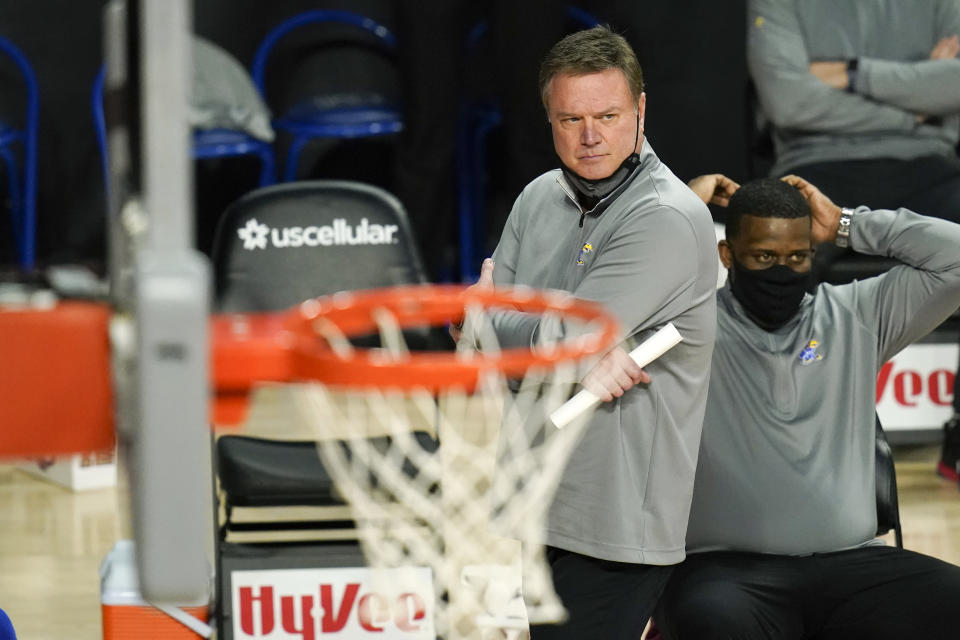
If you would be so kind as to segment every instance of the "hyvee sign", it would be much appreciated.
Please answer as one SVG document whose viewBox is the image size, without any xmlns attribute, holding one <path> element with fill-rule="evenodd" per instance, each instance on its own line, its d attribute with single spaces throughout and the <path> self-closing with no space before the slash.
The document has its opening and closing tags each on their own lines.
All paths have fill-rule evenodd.
<svg viewBox="0 0 960 640">
<path fill-rule="evenodd" d="M 877 411 L 884 428 L 908 430 L 937 428 L 952 415 L 953 384 L 958 364 L 958 347 L 956 343 L 925 343 L 911 345 L 882 366 L 877 379 Z"/>
<path fill-rule="evenodd" d="M 433 623 L 435 612 L 431 572 L 427 567 L 375 570 L 364 568 L 345 568 L 235 571 L 231 574 L 232 588 L 233 636 L 237 640 L 313 640 L 319 638 L 406 640 L 434 640 L 436 636 Z"/>
</svg>

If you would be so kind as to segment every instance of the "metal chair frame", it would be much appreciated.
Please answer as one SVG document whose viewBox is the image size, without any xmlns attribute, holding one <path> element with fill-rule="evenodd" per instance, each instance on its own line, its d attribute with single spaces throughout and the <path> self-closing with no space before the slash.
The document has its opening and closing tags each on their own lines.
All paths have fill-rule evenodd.
<svg viewBox="0 0 960 640">
<path fill-rule="evenodd" d="M 257 139 L 244 132 L 237 130 L 216 128 L 207 130 L 195 129 L 193 133 L 191 154 L 194 159 L 204 159 L 247 156 L 256 156 L 260 159 L 261 167 L 258 184 L 261 188 L 275 183 L 275 160 L 271 143 Z M 105 78 L 105 67 L 102 65 L 94 81 L 91 100 L 96 136 L 100 155 L 105 194 L 109 192 L 109 168 L 107 134 L 103 97 Z"/>
<path fill-rule="evenodd" d="M 457 135 L 457 170 L 460 276 L 463 282 L 472 282 L 477 278 L 483 249 L 485 218 L 485 169 L 486 157 L 485 152 L 487 135 L 502 123 L 502 114 L 498 104 L 485 100 L 464 105 L 459 119 Z M 568 5 L 567 16 L 572 22 L 587 28 L 599 25 L 598 19 L 585 10 Z M 474 48 L 486 32 L 487 26 L 484 21 L 473 26 L 467 38 L 467 49 Z"/>
<path fill-rule="evenodd" d="M 380 136 L 400 132 L 403 128 L 402 115 L 398 109 L 381 105 L 363 105 L 346 108 L 314 109 L 307 113 L 298 113 L 293 110 L 273 120 L 275 130 L 290 133 L 293 137 L 288 150 L 282 181 L 292 181 L 296 179 L 299 157 L 305 145 L 313 138 L 340 139 Z M 284 21 L 269 32 L 257 49 L 252 67 L 252 76 L 255 85 L 266 101 L 266 70 L 268 60 L 275 46 L 289 33 L 306 25 L 320 23 L 336 23 L 352 26 L 372 34 L 391 52 L 397 48 L 397 39 L 388 28 L 372 19 L 352 12 L 339 10 L 313 10 L 298 14 Z"/>
<path fill-rule="evenodd" d="M 0 126 L 0 156 L 6 165 L 12 224 L 18 255 L 18 263 L 21 269 L 28 270 L 34 268 L 36 257 L 36 215 L 39 100 L 39 88 L 35 73 L 26 56 L 9 40 L 0 35 L 0 50 L 7 54 L 18 68 L 25 82 L 27 99 L 27 110 L 24 129 Z M 23 144 L 23 165 L 22 178 L 18 165 L 15 149 L 18 144 Z"/>
</svg>

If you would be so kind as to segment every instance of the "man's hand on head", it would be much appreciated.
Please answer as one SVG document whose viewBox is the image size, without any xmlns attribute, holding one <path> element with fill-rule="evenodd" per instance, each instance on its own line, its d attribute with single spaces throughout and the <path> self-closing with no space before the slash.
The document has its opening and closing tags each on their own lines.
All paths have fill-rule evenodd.
<svg viewBox="0 0 960 640">
<path fill-rule="evenodd" d="M 494 284 L 493 279 L 494 263 L 493 258 L 485 258 L 481 266 L 481 271 L 477 282 L 471 286 L 467 287 L 466 291 L 479 290 L 494 290 Z M 458 322 L 449 326 L 449 333 L 454 341 L 458 342 L 462 335 L 463 318 Z"/>
<path fill-rule="evenodd" d="M 787 175 L 780 179 L 798 189 L 806 200 L 811 210 L 812 223 L 811 228 L 811 238 L 814 245 L 825 242 L 834 242 L 841 214 L 841 208 L 835 204 L 816 187 L 799 176 L 793 175 Z"/>
<path fill-rule="evenodd" d="M 625 391 L 640 383 L 649 383 L 652 378 L 640 367 L 636 363 L 623 348 L 618 346 L 606 354 L 587 374 L 581 382 L 582 386 L 605 402 L 621 397 Z"/>
<path fill-rule="evenodd" d="M 688 186 L 705 204 L 714 204 L 725 207 L 729 204 L 730 197 L 739 189 L 740 185 L 732 180 L 721 174 L 709 174 L 696 177 L 689 181 Z"/>
</svg>

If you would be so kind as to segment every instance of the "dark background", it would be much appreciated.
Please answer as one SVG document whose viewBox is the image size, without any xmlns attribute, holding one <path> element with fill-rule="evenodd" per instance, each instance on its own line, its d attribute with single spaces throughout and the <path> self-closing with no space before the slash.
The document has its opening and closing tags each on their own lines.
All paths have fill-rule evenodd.
<svg viewBox="0 0 960 640">
<path fill-rule="evenodd" d="M 744 0 L 637 3 L 625 0 L 582 0 L 577 3 L 630 40 L 644 69 L 647 95 L 646 134 L 661 158 L 684 180 L 703 173 L 722 172 L 740 181 L 748 176 Z M 0 33 L 18 45 L 30 60 L 39 79 L 41 107 L 38 182 L 38 262 L 42 265 L 77 262 L 102 270 L 104 254 L 104 205 L 99 161 L 91 115 L 91 87 L 101 61 L 100 11 L 106 0 L 38 0 L 0 3 Z M 400 0 L 303 1 L 299 0 L 195 0 L 195 32 L 228 50 L 248 69 L 257 46 L 266 33 L 284 18 L 311 8 L 341 8 L 368 15 L 397 30 Z M 275 112 L 299 96 L 347 81 L 403 99 L 404 89 L 394 61 L 372 52 L 317 50 L 295 40 L 269 65 L 268 102 Z M 368 181 L 398 192 L 395 164 L 400 137 L 317 145 L 304 157 L 300 177 L 338 177 Z M 256 186 L 257 165 L 255 160 L 216 160 L 197 164 L 197 238 L 200 249 L 208 250 L 210 233 L 219 214 L 229 202 Z M 549 141 L 546 119 L 541 115 L 494 130 L 489 140 L 488 233 L 495 242 L 502 218 L 516 194 L 517 185 L 533 178 L 510 162 L 506 149 L 517 126 Z M 545 17 L 521 0 L 513 1 L 515 15 L 485 16 L 482 8 L 472 7 L 468 22 L 507 23 L 518 52 L 537 34 L 537 23 Z M 503 84 L 503 60 L 482 50 L 463 58 L 463 90 L 479 94 L 490 88 L 482 83 Z M 0 55 L 0 118 L 17 124 L 23 118 L 22 85 L 14 67 Z M 443 30 L 424 36 L 435 49 L 449 48 L 452 56 L 460 52 L 462 34 Z M 6 211 L 0 223 L 0 265 L 14 262 Z M 535 85 L 524 89 L 534 104 L 532 115 L 540 108 Z M 283 139 L 278 141 L 278 166 L 283 166 Z M 446 227 L 455 228 L 456 211 L 451 209 Z M 430 12 L 430 2 L 410 5 Z M 450 230 L 437 240 L 450 244 Z M 423 226 L 416 211 L 410 211 L 414 222 Z M 396 32 L 402 47 L 404 32 Z"/>
</svg>

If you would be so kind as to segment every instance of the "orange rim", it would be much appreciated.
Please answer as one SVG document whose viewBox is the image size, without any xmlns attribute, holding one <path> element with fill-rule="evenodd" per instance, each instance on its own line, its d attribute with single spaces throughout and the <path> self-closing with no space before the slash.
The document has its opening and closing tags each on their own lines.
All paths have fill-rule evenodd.
<svg viewBox="0 0 960 640">
<path fill-rule="evenodd" d="M 213 323 L 215 383 L 219 392 L 241 392 L 259 380 L 289 381 L 315 380 L 331 386 L 359 388 L 431 389 L 472 388 L 484 373 L 496 372 L 509 377 L 520 377 L 532 368 L 549 367 L 560 362 L 574 361 L 609 348 L 617 335 L 616 321 L 600 305 L 559 293 L 515 288 L 480 290 L 453 285 L 420 285 L 342 293 L 307 301 L 283 315 L 263 314 L 218 317 Z M 591 324 L 594 329 L 582 338 L 563 341 L 550 349 L 509 348 L 494 354 L 474 352 L 470 358 L 451 352 L 412 352 L 394 357 L 382 350 L 353 347 L 348 356 L 337 352 L 320 336 L 322 325 L 331 324 L 347 338 L 378 332 L 375 316 L 380 309 L 389 311 L 400 328 L 439 326 L 459 320 L 469 308 L 491 309 L 508 309 L 539 314 L 550 312 Z"/>
<path fill-rule="evenodd" d="M 507 376 L 522 376 L 529 369 L 580 359 L 610 346 L 616 334 L 616 323 L 599 305 L 575 299 L 568 295 L 523 289 L 469 290 L 458 286 L 424 285 L 348 293 L 307 301 L 290 315 L 291 331 L 299 336 L 294 368 L 300 378 L 316 380 L 332 386 L 408 388 L 473 388 L 481 375 L 488 372 L 498 372 Z M 347 338 L 378 331 L 374 316 L 378 309 L 389 310 L 400 328 L 441 325 L 457 321 L 473 306 L 489 309 L 505 308 L 533 313 L 555 312 L 563 316 L 597 324 L 597 330 L 580 339 L 561 342 L 555 348 L 535 352 L 528 348 L 505 349 L 495 354 L 473 354 L 469 359 L 452 352 L 426 352 L 403 354 L 393 359 L 382 350 L 354 349 L 350 357 L 339 354 L 322 341 L 316 339 L 319 324 L 324 320 L 334 324 Z"/>
</svg>

